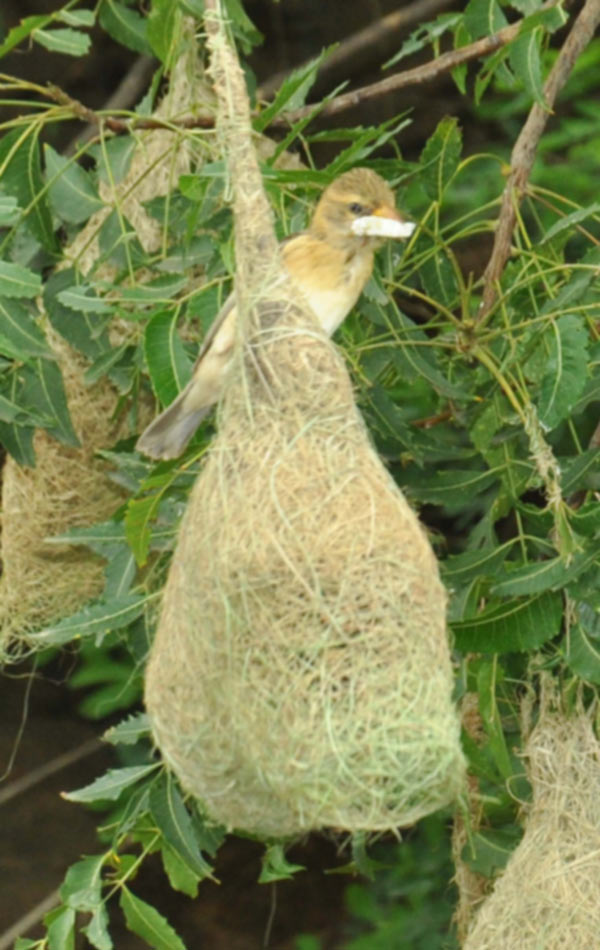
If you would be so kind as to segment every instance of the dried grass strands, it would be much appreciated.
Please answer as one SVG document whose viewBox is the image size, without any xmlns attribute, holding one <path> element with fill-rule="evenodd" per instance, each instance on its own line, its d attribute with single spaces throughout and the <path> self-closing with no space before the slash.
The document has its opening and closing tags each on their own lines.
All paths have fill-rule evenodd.
<svg viewBox="0 0 600 950">
<path fill-rule="evenodd" d="M 591 716 L 581 710 L 571 717 L 546 708 L 526 747 L 533 793 L 533 801 L 523 837 L 491 895 L 482 906 L 464 946 L 466 950 L 566 950 L 591 950 L 599 945 L 600 925 L 600 744 L 594 733 Z"/>
</svg>

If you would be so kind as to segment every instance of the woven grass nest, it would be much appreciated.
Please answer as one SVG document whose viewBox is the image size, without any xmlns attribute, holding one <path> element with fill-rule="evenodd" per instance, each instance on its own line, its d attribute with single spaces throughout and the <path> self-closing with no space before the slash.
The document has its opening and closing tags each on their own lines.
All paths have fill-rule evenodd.
<svg viewBox="0 0 600 950">
<path fill-rule="evenodd" d="M 590 715 L 582 711 L 568 718 L 560 712 L 546 710 L 527 745 L 530 778 L 533 790 L 533 801 L 523 837 L 492 893 L 479 910 L 463 950 L 592 950 L 600 945 L 600 744 L 595 736 Z"/>
<path fill-rule="evenodd" d="M 328 340 L 290 305 L 273 316 L 263 303 L 260 327 L 251 334 L 220 411 L 219 433 L 189 501 L 165 592 L 162 615 L 147 669 L 146 700 L 158 746 L 185 787 L 202 801 L 210 817 L 226 826 L 266 836 L 289 836 L 325 827 L 355 831 L 378 831 L 405 826 L 456 798 L 463 784 L 463 760 L 459 742 L 459 722 L 451 700 L 453 679 L 445 626 L 445 596 L 432 550 L 416 516 L 372 449 L 342 359 Z"/>
</svg>

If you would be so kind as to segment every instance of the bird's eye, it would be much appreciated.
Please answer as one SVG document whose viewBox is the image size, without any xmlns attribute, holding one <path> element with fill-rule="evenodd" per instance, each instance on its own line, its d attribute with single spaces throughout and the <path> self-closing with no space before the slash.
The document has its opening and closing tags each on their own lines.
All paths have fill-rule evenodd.
<svg viewBox="0 0 600 950">
<path fill-rule="evenodd" d="M 359 203 L 354 202 L 349 205 L 349 209 L 353 214 L 357 215 L 363 215 L 367 213 L 367 209 Z"/>
</svg>

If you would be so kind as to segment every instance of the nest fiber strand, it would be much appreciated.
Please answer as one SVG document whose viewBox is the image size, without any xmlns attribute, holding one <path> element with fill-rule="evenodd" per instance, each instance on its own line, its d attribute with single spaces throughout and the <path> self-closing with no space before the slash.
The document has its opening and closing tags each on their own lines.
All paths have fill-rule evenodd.
<svg viewBox="0 0 600 950">
<path fill-rule="evenodd" d="M 318 331 L 295 324 L 290 309 L 277 327 L 260 331 L 248 351 L 247 365 L 229 389 L 222 412 L 220 432 L 189 502 L 165 594 L 163 612 L 147 673 L 146 699 L 158 745 L 185 787 L 201 799 L 212 817 L 228 827 L 282 837 L 329 825 L 348 830 L 385 830 L 408 824 L 454 799 L 463 782 L 458 720 L 451 702 L 452 674 L 445 630 L 445 597 L 432 550 L 412 510 L 372 450 L 341 358 Z"/>
<path fill-rule="evenodd" d="M 490 896 L 481 907 L 465 946 L 465 950 L 566 950 L 592 950 L 600 945 L 600 744 L 595 736 L 589 716 L 582 712 L 571 718 L 546 711 L 528 742 L 529 773 L 533 789 L 533 802 L 523 838 Z"/>
</svg>

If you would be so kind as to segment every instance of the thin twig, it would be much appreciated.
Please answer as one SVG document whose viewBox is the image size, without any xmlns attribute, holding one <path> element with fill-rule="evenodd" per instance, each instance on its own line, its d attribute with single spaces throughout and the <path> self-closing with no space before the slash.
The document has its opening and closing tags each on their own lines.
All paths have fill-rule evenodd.
<svg viewBox="0 0 600 950">
<path fill-rule="evenodd" d="M 356 63 L 357 58 L 367 51 L 385 44 L 386 48 L 390 46 L 395 33 L 438 12 L 451 4 L 454 0 L 417 0 L 402 9 L 392 12 L 345 38 L 327 58 L 319 71 L 319 77 L 321 81 L 327 76 L 339 72 L 348 66 Z M 267 79 L 257 90 L 257 99 L 267 100 L 274 96 L 284 80 L 290 75 L 291 70 L 282 70 Z M 293 69 L 301 69 L 309 65 L 310 59 Z"/>
<path fill-rule="evenodd" d="M 21 794 L 48 777 L 78 761 L 100 750 L 102 747 L 97 737 L 84 742 L 75 748 L 59 755 L 6 786 L 0 790 L 0 806 L 5 804 L 11 799 Z"/>
<path fill-rule="evenodd" d="M 24 915 L 13 925 L 0 936 L 0 950 L 10 950 L 17 938 L 24 935 L 41 921 L 47 913 L 60 903 L 60 891 L 57 889 L 47 896 L 33 908 Z"/>
<path fill-rule="evenodd" d="M 519 32 L 522 23 L 521 19 L 492 35 L 460 48 L 440 55 L 433 61 L 393 75 L 377 82 L 333 98 L 318 112 L 319 118 L 335 115 L 360 104 L 409 86 L 418 85 L 435 79 L 462 64 L 491 54 L 514 39 Z M 173 121 L 138 117 L 123 119 L 96 113 L 55 86 L 51 86 L 47 92 L 48 96 L 57 102 L 70 108 L 74 116 L 99 127 L 101 123 L 115 134 L 127 134 L 134 130 L 155 129 L 175 129 L 214 128 L 214 116 L 207 114 Z M 268 129 L 287 129 L 296 122 L 315 114 L 316 104 L 312 103 L 301 108 L 280 114 L 269 123 Z M 548 6 L 554 5 L 558 0 L 553 0 Z"/>
<path fill-rule="evenodd" d="M 564 85 L 577 59 L 592 37 L 600 21 L 600 0 L 587 0 L 572 28 L 544 85 L 543 95 L 545 106 L 534 103 L 514 146 L 510 161 L 511 170 L 503 193 L 500 212 L 491 256 L 484 274 L 484 288 L 481 307 L 478 316 L 479 320 L 488 313 L 496 299 L 498 282 L 511 252 L 511 240 L 517 217 L 517 209 L 525 193 L 528 179 L 534 163 L 538 144 L 554 105 L 557 96 Z"/>
</svg>

